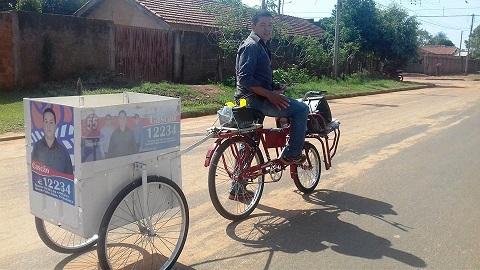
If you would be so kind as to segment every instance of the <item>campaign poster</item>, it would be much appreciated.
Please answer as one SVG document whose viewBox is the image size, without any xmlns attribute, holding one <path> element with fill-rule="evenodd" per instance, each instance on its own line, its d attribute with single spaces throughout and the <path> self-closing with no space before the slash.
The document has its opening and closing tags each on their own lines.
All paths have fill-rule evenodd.
<svg viewBox="0 0 480 270">
<path fill-rule="evenodd" d="M 33 191 L 41 193 L 75 206 L 74 169 L 74 129 L 73 108 L 68 106 L 32 101 L 30 102 L 31 122 L 31 161 L 32 183 Z"/>
<path fill-rule="evenodd" d="M 81 122 L 82 128 L 82 163 L 114 158 L 126 156 L 134 154 L 155 151 L 180 146 L 180 103 L 176 101 L 160 106 L 155 104 L 117 109 L 107 108 L 98 108 L 82 111 L 82 118 Z"/>
</svg>

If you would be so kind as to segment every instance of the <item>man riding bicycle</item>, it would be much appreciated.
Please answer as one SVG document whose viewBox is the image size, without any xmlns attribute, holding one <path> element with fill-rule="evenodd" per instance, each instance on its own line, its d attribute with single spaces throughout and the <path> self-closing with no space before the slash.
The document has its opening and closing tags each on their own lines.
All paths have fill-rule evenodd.
<svg viewBox="0 0 480 270">
<path fill-rule="evenodd" d="M 301 164 L 305 162 L 306 157 L 301 153 L 304 145 L 307 122 L 307 118 L 309 109 L 307 105 L 294 99 L 282 95 L 286 89 L 285 85 L 274 84 L 273 79 L 273 71 L 271 65 L 271 52 L 269 47 L 273 29 L 273 17 L 271 13 L 267 11 L 259 11 L 252 17 L 252 32 L 240 46 L 237 52 L 236 63 L 236 68 L 237 90 L 235 94 L 235 100 L 238 102 L 242 98 L 247 100 L 248 107 L 256 109 L 254 117 L 262 124 L 265 116 L 286 118 L 290 118 L 290 138 L 279 161 L 286 165 Z"/>
</svg>

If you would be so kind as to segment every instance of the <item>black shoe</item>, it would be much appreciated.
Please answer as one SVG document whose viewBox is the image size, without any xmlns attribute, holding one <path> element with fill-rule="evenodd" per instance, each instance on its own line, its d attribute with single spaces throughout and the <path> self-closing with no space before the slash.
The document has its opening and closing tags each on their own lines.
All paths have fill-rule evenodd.
<svg viewBox="0 0 480 270">
<path fill-rule="evenodd" d="M 303 164 L 306 160 L 307 159 L 305 155 L 304 154 L 300 154 L 297 156 L 293 157 L 289 157 L 282 155 L 281 159 L 280 157 L 280 162 L 281 162 L 286 165 L 299 165 Z"/>
</svg>

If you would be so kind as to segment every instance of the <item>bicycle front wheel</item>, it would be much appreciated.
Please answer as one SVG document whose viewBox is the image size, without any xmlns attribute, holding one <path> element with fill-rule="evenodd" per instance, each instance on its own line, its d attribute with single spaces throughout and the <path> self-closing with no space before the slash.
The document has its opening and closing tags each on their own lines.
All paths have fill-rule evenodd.
<svg viewBox="0 0 480 270">
<path fill-rule="evenodd" d="M 37 232 L 42 241 L 51 249 L 57 252 L 62 253 L 73 253 L 82 252 L 88 249 L 97 243 L 97 237 L 96 235 L 89 238 L 84 238 L 64 229 L 63 229 L 61 225 L 55 225 L 42 219 L 35 217 L 35 224 Z"/>
<path fill-rule="evenodd" d="M 304 149 L 305 155 L 308 157 L 304 164 L 295 167 L 294 179 L 293 179 L 296 186 L 300 191 L 308 194 L 314 191 L 319 182 L 321 174 L 321 160 L 318 151 L 314 145 L 308 142 L 305 142 Z"/>
<path fill-rule="evenodd" d="M 172 181 L 163 177 L 155 176 L 147 176 L 147 201 L 145 205 L 141 178 L 136 180 L 124 188 L 115 198 L 109 206 L 102 220 L 100 227 L 97 253 L 101 269 L 169 269 L 174 265 L 182 250 L 187 237 L 189 222 L 189 215 L 187 201 L 181 189 Z M 151 228 L 147 219 L 151 222 Z"/>
<path fill-rule="evenodd" d="M 212 158 L 209 169 L 208 180 L 209 192 L 212 203 L 218 213 L 225 218 L 231 220 L 238 220 L 246 217 L 251 214 L 258 204 L 262 194 L 264 185 L 264 175 L 253 178 L 246 178 L 245 173 L 250 167 L 264 163 L 263 156 L 256 146 L 254 141 L 246 137 L 237 136 L 227 140 L 222 143 L 215 152 Z"/>
</svg>

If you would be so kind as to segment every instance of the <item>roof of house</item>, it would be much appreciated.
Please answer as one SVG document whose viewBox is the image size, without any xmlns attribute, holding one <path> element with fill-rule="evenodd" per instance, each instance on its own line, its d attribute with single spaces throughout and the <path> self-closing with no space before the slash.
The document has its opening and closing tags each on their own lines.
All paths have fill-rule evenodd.
<svg viewBox="0 0 480 270">
<path fill-rule="evenodd" d="M 218 27 L 215 14 L 207 11 L 209 5 L 217 5 L 218 10 L 230 9 L 230 6 L 216 2 L 212 0 L 128 0 L 126 1 L 136 3 L 157 16 L 157 17 L 170 24 L 181 24 L 212 28 Z M 310 36 L 315 38 L 319 38 L 325 30 L 305 19 L 284 15 L 279 15 L 280 20 L 286 25 L 287 34 L 291 36 Z M 91 0 L 73 15 L 83 16 L 103 0 Z M 250 18 L 244 18 L 245 25 L 250 23 Z"/>
<path fill-rule="evenodd" d="M 436 45 L 433 45 L 429 46 L 421 46 L 420 49 L 424 51 L 432 54 L 441 55 L 452 55 L 456 52 L 457 48 L 458 47 L 452 46 Z"/>
</svg>

